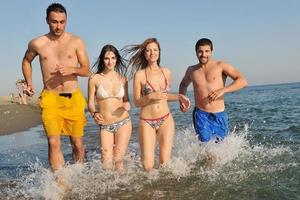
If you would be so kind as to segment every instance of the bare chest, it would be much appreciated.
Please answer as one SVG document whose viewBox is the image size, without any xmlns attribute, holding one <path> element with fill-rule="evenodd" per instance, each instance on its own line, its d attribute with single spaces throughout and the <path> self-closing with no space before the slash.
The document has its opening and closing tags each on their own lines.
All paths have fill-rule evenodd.
<svg viewBox="0 0 300 200">
<path fill-rule="evenodd" d="M 221 68 L 215 67 L 214 68 L 208 69 L 200 69 L 196 70 L 192 73 L 191 78 L 195 86 L 203 87 L 214 86 L 218 87 L 219 86 L 223 85 L 223 78 L 224 80 L 223 74 Z"/>
<path fill-rule="evenodd" d="M 44 63 L 48 63 L 48 62 L 52 63 L 53 62 L 57 62 L 63 64 L 63 63 L 68 64 L 66 63 L 77 61 L 76 51 L 76 47 L 71 43 L 53 44 L 50 43 L 45 45 L 39 50 L 40 60 Z"/>
</svg>

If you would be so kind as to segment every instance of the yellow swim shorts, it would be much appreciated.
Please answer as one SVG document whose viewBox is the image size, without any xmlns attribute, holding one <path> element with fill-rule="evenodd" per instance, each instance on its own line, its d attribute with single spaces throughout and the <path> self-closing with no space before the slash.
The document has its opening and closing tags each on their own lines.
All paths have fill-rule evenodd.
<svg viewBox="0 0 300 200">
<path fill-rule="evenodd" d="M 86 103 L 85 99 L 80 89 L 72 93 L 58 93 L 46 90 L 42 90 L 40 98 L 40 105 L 42 113 L 42 119 L 44 128 L 47 136 L 52 136 L 63 135 L 75 137 L 82 137 L 84 133 L 84 127 L 86 124 L 86 120 L 84 110 Z"/>
</svg>

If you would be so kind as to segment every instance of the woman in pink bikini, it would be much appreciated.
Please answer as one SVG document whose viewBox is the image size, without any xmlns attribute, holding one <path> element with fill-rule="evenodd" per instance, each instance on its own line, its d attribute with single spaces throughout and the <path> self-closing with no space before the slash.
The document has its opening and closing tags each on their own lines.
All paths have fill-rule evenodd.
<svg viewBox="0 0 300 200">
<path fill-rule="evenodd" d="M 131 74 L 134 75 L 133 85 L 134 101 L 135 107 L 141 107 L 139 125 L 139 140 L 141 151 L 141 158 L 144 169 L 149 172 L 153 169 L 155 161 L 155 147 L 156 141 L 158 141 L 159 153 L 159 163 L 162 164 L 167 163 L 171 158 L 171 154 L 175 127 L 173 118 L 168 106 L 168 101 L 180 101 L 182 106 L 189 106 L 189 99 L 183 95 L 174 94 L 168 93 L 171 80 L 171 73 L 169 69 L 160 66 L 160 45 L 156 38 L 150 38 L 145 40 L 142 44 L 129 46 L 125 47 L 124 51 L 126 55 L 130 55 L 129 64 L 132 68 Z"/>
<path fill-rule="evenodd" d="M 116 48 L 111 45 L 105 45 L 102 49 L 99 58 L 92 68 L 96 68 L 96 73 L 90 77 L 88 87 L 88 108 L 94 119 L 95 123 L 99 125 L 100 129 L 99 136 L 100 134 L 101 157 L 101 161 L 105 169 L 114 169 L 118 171 L 123 170 L 123 161 L 127 148 L 131 134 L 132 126 L 129 114 L 130 106 L 128 95 L 128 84 L 126 76 L 127 69 L 121 56 Z M 97 104 L 97 110 L 95 106 L 95 99 Z"/>
</svg>

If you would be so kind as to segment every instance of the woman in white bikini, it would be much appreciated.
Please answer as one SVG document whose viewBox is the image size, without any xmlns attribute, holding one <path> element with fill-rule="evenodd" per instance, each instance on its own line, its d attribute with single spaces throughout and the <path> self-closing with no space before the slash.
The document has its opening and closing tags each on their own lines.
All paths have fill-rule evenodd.
<svg viewBox="0 0 300 200">
<path fill-rule="evenodd" d="M 105 45 L 102 49 L 99 57 L 93 67 L 97 72 L 90 77 L 88 85 L 88 107 L 96 124 L 99 124 L 100 130 L 101 161 L 104 168 L 107 169 L 114 169 L 118 171 L 123 170 L 123 162 L 124 158 L 130 138 L 132 129 L 132 126 L 129 114 L 130 106 L 128 95 L 128 84 L 126 76 L 127 69 L 121 56 L 116 48 L 111 45 Z M 96 100 L 97 105 L 95 108 L 95 101 Z"/>
<path fill-rule="evenodd" d="M 150 171 L 153 169 L 155 161 L 155 147 L 156 141 L 158 141 L 159 151 L 159 163 L 163 164 L 167 162 L 171 159 L 171 154 L 175 127 L 173 118 L 168 106 L 168 101 L 180 101 L 183 106 L 189 105 L 189 99 L 183 95 L 174 94 L 168 93 L 171 80 L 171 73 L 169 69 L 160 66 L 160 46 L 158 41 L 154 38 L 149 38 L 141 44 L 128 46 L 124 48 L 125 55 L 130 55 L 129 64 L 132 68 L 131 74 L 134 75 L 134 79 L 133 83 L 134 87 L 134 103 L 136 107 L 141 107 L 139 125 L 139 140 L 141 151 L 141 159 L 145 170 Z"/>
</svg>

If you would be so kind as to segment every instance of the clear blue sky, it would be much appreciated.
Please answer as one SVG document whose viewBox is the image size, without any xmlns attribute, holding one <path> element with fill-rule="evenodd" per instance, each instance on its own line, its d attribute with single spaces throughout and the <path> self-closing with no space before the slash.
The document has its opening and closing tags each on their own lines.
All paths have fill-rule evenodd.
<svg viewBox="0 0 300 200">
<path fill-rule="evenodd" d="M 228 0 L 224 1 L 220 0 L 207 1 L 197 0 L 193 1 L 171 0 L 122 0 L 100 1 L 69 0 L 67 1 L 55 1 L 63 4 L 68 12 L 68 18 L 67 31 L 78 35 L 85 41 L 91 64 L 94 62 L 104 44 L 110 43 L 121 49 L 125 45 L 139 43 L 149 37 L 156 37 L 160 41 L 162 50 L 161 64 L 170 68 L 173 75 L 172 90 L 176 91 L 187 66 L 197 63 L 194 48 L 196 41 L 203 37 L 209 37 L 214 43 L 213 59 L 227 61 L 244 73 L 250 85 L 296 82 L 300 81 L 300 68 L 299 64 L 300 46 L 300 0 L 254 0 L 248 1 Z M 1 75 L 0 96 L 5 95 L 15 90 L 14 80 L 22 77 L 21 62 L 28 43 L 32 39 L 49 32 L 45 19 L 45 10 L 52 1 L 26 0 L 11 0 L 2 2 L 0 8 L 0 22 L 1 26 L 0 37 Z M 37 57 L 33 63 L 33 82 L 38 92 L 42 89 L 42 85 L 40 68 Z M 87 79 L 81 78 L 80 85 L 82 89 L 86 90 Z"/>
</svg>

